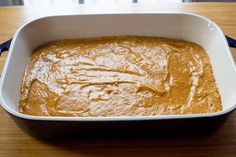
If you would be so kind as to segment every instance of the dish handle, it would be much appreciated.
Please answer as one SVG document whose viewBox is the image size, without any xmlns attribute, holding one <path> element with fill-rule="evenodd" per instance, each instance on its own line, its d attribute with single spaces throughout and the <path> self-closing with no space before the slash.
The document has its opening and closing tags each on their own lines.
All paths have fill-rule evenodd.
<svg viewBox="0 0 236 157">
<path fill-rule="evenodd" d="M 1 56 L 2 52 L 7 51 L 9 50 L 12 39 L 9 39 L 9 40 L 1 44 L 0 45 L 0 54 Z M 232 47 L 236 48 L 236 40 L 226 35 L 225 36 L 227 41 L 230 47 Z"/>
<path fill-rule="evenodd" d="M 12 39 L 9 39 L 9 40 L 1 44 L 0 45 L 0 54 L 1 56 L 2 52 L 7 51 L 9 50 Z"/>
<path fill-rule="evenodd" d="M 232 47 L 236 48 L 236 40 L 226 35 L 225 36 L 230 47 Z"/>
</svg>

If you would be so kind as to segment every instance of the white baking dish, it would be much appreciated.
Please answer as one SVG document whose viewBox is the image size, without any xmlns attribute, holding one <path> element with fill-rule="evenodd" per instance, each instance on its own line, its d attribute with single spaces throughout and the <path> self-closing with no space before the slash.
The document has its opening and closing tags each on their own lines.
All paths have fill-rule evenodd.
<svg viewBox="0 0 236 157">
<path fill-rule="evenodd" d="M 236 71 L 235 64 L 225 37 L 221 29 L 215 23 L 208 19 L 198 15 L 186 13 L 165 13 L 145 14 L 110 14 L 88 15 L 76 15 L 54 16 L 46 17 L 34 20 L 24 25 L 18 29 L 12 40 L 5 65 L 2 73 L 0 87 L 0 98 L 2 107 L 16 120 L 19 125 L 29 131 L 47 134 L 54 134 L 60 130 L 66 131 L 71 130 L 70 126 L 81 128 L 81 126 L 88 126 L 97 123 L 100 125 L 110 124 L 112 122 L 116 122 L 122 125 L 118 126 L 128 126 L 118 122 L 129 122 L 124 124 L 130 125 L 135 121 L 135 126 L 138 126 L 137 121 L 155 121 L 155 124 L 161 124 L 163 120 L 167 120 L 164 125 L 167 123 L 175 122 L 179 120 L 188 121 L 185 123 L 192 123 L 193 119 L 218 121 L 217 118 L 222 117 L 236 108 Z M 195 114 L 171 115 L 123 117 L 57 117 L 35 116 L 27 115 L 19 113 L 18 106 L 20 86 L 26 65 L 29 57 L 32 51 L 39 46 L 47 42 L 55 40 L 71 38 L 83 38 L 99 36 L 117 36 L 119 35 L 157 36 L 162 37 L 181 39 L 197 43 L 205 48 L 208 53 L 212 65 L 215 78 L 220 91 L 223 106 L 223 110 L 217 113 Z"/>
</svg>

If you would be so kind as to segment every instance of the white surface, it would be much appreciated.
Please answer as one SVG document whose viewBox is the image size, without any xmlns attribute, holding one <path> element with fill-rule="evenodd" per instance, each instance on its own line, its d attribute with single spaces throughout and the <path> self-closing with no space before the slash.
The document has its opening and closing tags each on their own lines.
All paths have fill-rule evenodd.
<svg viewBox="0 0 236 157">
<path fill-rule="evenodd" d="M 36 20 L 22 26 L 16 33 L 13 39 L 4 68 L 2 75 L 2 80 L 0 86 L 0 94 L 1 104 L 7 111 L 16 116 L 28 119 L 45 120 L 83 120 L 87 121 L 94 120 L 125 120 L 164 119 L 187 118 L 215 116 L 229 112 L 236 107 L 236 75 L 235 64 L 223 33 L 217 25 L 208 19 L 197 15 L 182 13 L 158 13 L 156 14 L 140 14 L 86 15 L 58 16 L 47 17 Z M 218 87 L 219 87 L 222 98 L 223 108 L 223 112 L 204 114 L 167 115 L 152 116 L 144 117 L 140 116 L 132 117 L 95 117 L 91 118 L 81 117 L 49 117 L 24 115 L 18 112 L 18 106 L 20 85 L 29 56 L 34 49 L 43 43 L 55 40 L 70 38 L 80 38 L 100 36 L 114 36 L 117 35 L 134 35 L 157 36 L 172 38 L 182 39 L 198 43 L 206 49 L 210 58 Z"/>
<path fill-rule="evenodd" d="M 75 5 L 79 4 L 79 0 L 23 0 L 25 6 L 40 5 Z M 115 5 L 124 4 L 129 4 L 133 3 L 133 0 L 84 0 L 84 4 L 117 4 Z M 152 3 L 156 5 L 158 5 L 160 3 L 181 3 L 184 1 L 180 0 L 138 0 L 138 3 Z"/>
<path fill-rule="evenodd" d="M 68 5 L 74 5 L 78 4 L 78 0 L 23 0 L 25 6 L 31 6 L 38 5 L 36 6 L 43 5 L 65 5 L 63 6 Z"/>
</svg>

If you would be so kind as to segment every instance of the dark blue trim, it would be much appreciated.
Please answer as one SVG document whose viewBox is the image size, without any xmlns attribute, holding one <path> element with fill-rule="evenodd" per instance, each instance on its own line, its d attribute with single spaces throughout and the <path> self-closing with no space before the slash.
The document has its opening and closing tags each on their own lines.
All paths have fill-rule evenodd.
<svg viewBox="0 0 236 157">
<path fill-rule="evenodd" d="M 236 40 L 228 36 L 226 36 L 227 41 L 230 47 L 232 47 L 236 48 Z"/>
<path fill-rule="evenodd" d="M 0 45 L 0 54 L 1 56 L 2 52 L 7 51 L 9 50 L 12 39 L 9 40 L 1 44 Z"/>
</svg>

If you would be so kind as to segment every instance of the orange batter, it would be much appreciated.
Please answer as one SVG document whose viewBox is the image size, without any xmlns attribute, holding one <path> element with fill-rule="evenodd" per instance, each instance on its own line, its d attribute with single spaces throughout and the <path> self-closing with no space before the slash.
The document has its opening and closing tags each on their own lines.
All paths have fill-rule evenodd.
<svg viewBox="0 0 236 157">
<path fill-rule="evenodd" d="M 102 37 L 87 39 L 66 40 L 51 42 L 35 50 L 29 60 L 22 83 L 19 107 L 20 112 L 26 114 L 44 116 L 79 116 L 83 117 L 92 116 L 135 116 L 139 115 L 146 116 L 166 114 L 204 113 L 221 111 L 222 107 L 219 92 L 217 88 L 208 57 L 204 49 L 197 44 L 181 40 L 177 40 L 154 37 L 119 36 L 121 37 Z"/>
</svg>

